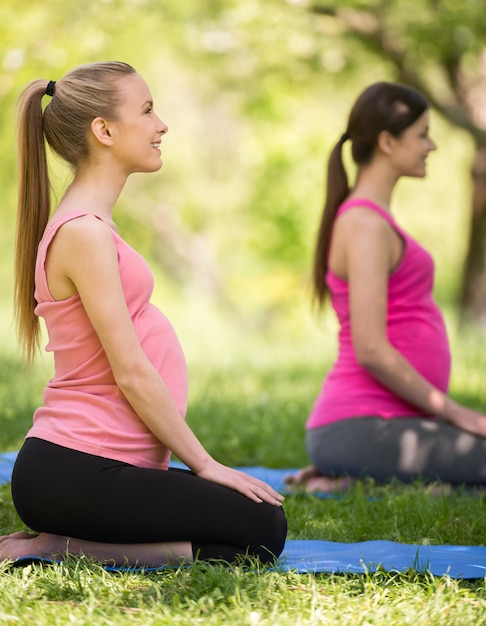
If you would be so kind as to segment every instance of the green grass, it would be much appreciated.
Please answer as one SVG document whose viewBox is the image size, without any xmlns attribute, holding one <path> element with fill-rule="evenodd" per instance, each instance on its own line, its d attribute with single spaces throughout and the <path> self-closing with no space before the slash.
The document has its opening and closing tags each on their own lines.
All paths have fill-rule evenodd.
<svg viewBox="0 0 486 626">
<path fill-rule="evenodd" d="M 334 624 L 338 625 L 393 624 L 483 624 L 486 603 L 484 587 L 480 584 L 463 582 L 410 572 L 399 574 L 376 573 L 364 575 L 338 576 L 332 575 L 320 576 L 274 573 L 264 570 L 249 571 L 234 567 L 197 565 L 190 569 L 183 569 L 157 574 L 109 574 L 82 559 L 51 568 L 34 567 L 2 574 L 9 582 L 0 589 L 1 620 L 7 623 L 44 625 L 61 624 L 136 624 L 145 626 L 166 624 L 237 625 L 265 625 Z"/>
<path fill-rule="evenodd" d="M 319 576 L 275 573 L 264 570 L 249 571 L 234 567 L 197 565 L 192 568 L 156 574 L 109 574 L 82 559 L 51 568 L 35 567 L 6 573 L 10 584 L 0 589 L 1 619 L 7 623 L 44 625 L 61 624 L 136 624 L 145 626 L 166 624 L 237 625 L 265 625 L 334 624 L 338 625 L 393 624 L 483 624 L 486 605 L 484 588 L 480 585 L 412 573 L 392 574 L 381 572 L 365 575 L 337 576 L 333 575 Z"/>
<path fill-rule="evenodd" d="M 411 571 L 395 573 L 381 571 L 360 575 L 345 575 L 278 573 L 257 566 L 246 570 L 236 566 L 196 564 L 192 567 L 145 574 L 110 573 L 80 557 L 52 567 L 37 566 L 15 569 L 0 564 L 0 623 L 26 625 L 76 624 L 83 625 L 139 624 L 143 626 L 169 624 L 240 625 L 401 624 L 486 625 L 486 581 L 462 581 Z M 189 351 L 191 389 L 188 421 L 211 453 L 223 462 L 234 465 L 301 466 L 307 462 L 303 440 L 305 419 L 334 353 L 332 345 L 327 346 L 327 332 L 295 334 L 277 329 L 265 336 L 233 335 L 228 340 L 235 350 L 208 350 L 203 336 L 198 350 Z M 357 484 L 340 497 L 321 499 L 303 494 L 288 496 L 284 504 L 289 523 L 289 538 L 324 539 L 345 542 L 385 539 L 404 543 L 482 545 L 486 544 L 486 506 L 481 493 L 473 495 L 458 489 L 449 496 L 433 494 L 432 489 L 421 484 L 376 486 L 371 481 Z M 32 410 L 39 402 L 43 383 L 50 374 L 45 364 L 25 373 L 15 357 L 0 357 L 0 438 L 2 450 L 17 450 L 30 423 Z M 486 361 L 485 341 L 473 334 L 451 332 L 455 358 L 451 394 L 471 406 L 486 407 L 486 390 L 483 384 Z M 0 487 L 0 534 L 22 528 L 12 504 L 8 485 Z M 200 329 L 182 324 L 183 341 L 190 342 Z"/>
</svg>

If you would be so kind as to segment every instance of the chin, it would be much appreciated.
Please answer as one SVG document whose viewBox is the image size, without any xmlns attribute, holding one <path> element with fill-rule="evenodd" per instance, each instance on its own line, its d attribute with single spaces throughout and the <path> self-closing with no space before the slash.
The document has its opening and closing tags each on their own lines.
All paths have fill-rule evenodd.
<svg viewBox="0 0 486 626">
<path fill-rule="evenodd" d="M 421 168 L 416 170 L 411 176 L 415 178 L 425 178 L 427 174 L 426 169 L 425 167 L 421 167 Z"/>
<path fill-rule="evenodd" d="M 141 168 L 137 170 L 140 173 L 154 173 L 158 171 L 162 168 L 162 162 L 157 163 L 159 164 L 149 167 Z"/>
</svg>

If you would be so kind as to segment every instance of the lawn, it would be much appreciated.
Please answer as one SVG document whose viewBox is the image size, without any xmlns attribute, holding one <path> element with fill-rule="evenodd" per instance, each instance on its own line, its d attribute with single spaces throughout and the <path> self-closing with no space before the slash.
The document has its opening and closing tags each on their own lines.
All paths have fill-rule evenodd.
<svg viewBox="0 0 486 626">
<path fill-rule="evenodd" d="M 486 624 L 486 581 L 463 581 L 416 572 L 390 573 L 382 571 L 360 575 L 346 575 L 279 573 L 255 565 L 251 569 L 234 566 L 197 564 L 191 567 L 148 573 L 110 573 L 80 557 L 56 566 L 33 566 L 11 569 L 6 564 L 0 565 L 0 624 L 38 625 L 67 624 L 89 625 L 138 624 L 146 626 L 164 624 L 244 625 L 371 624 Z M 281 328 L 262 335 L 235 333 L 229 340 L 235 350 L 226 350 L 227 343 L 202 338 L 199 346 L 188 350 L 191 386 L 188 421 L 212 454 L 225 463 L 236 465 L 261 465 L 290 468 L 307 463 L 303 441 L 304 421 L 335 349 L 324 332 L 283 333 Z M 344 542 L 384 539 L 406 543 L 484 545 L 486 536 L 486 507 L 481 493 L 473 495 L 459 488 L 450 495 L 434 495 L 431 488 L 421 484 L 377 486 L 370 482 L 358 484 L 340 498 L 321 499 L 303 494 L 287 496 L 285 503 L 290 539 L 323 539 Z M 50 369 L 48 363 L 25 373 L 16 357 L 5 355 L 0 358 L 0 442 L 2 451 L 18 449 Z M 485 342 L 475 335 L 451 332 L 455 358 L 451 392 L 459 400 L 472 406 L 486 407 L 486 393 L 482 381 L 486 366 Z M 0 487 L 0 533 L 21 528 L 7 486 Z M 199 327 L 185 326 L 181 338 L 192 346 L 192 336 L 200 333 Z"/>
</svg>

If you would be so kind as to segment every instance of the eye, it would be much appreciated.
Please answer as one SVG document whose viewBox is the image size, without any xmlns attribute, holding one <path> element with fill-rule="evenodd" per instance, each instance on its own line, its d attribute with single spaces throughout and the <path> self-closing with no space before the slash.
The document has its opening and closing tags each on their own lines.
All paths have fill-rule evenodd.
<svg viewBox="0 0 486 626">
<path fill-rule="evenodd" d="M 151 107 L 150 105 L 145 111 L 146 114 L 148 114 L 152 113 L 153 109 L 152 105 Z"/>
</svg>

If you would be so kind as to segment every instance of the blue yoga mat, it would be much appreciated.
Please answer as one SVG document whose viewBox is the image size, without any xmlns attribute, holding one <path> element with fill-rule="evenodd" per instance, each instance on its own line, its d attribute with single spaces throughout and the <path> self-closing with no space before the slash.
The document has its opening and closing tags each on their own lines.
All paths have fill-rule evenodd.
<svg viewBox="0 0 486 626">
<path fill-rule="evenodd" d="M 459 579 L 480 579 L 486 575 L 486 547 L 460 546 L 449 545 L 439 546 L 431 546 L 404 544 L 389 541 L 379 540 L 347 544 L 317 540 L 287 540 L 282 554 L 273 571 L 317 574 L 321 573 L 358 574 L 373 572 L 380 568 L 392 572 L 402 572 L 408 570 Z M 53 564 L 50 560 L 32 556 L 17 560 L 15 564 L 20 566 L 35 563 Z M 159 571 L 167 568 L 129 568 L 112 566 L 105 568 L 109 571 Z"/>
<path fill-rule="evenodd" d="M 350 544 L 317 540 L 287 540 L 281 560 L 284 568 L 304 573 L 365 573 L 374 571 L 380 567 L 387 571 L 405 571 L 410 569 L 420 572 L 429 572 L 436 576 L 446 575 L 453 578 L 475 579 L 484 577 L 486 573 L 486 547 L 478 546 L 463 546 L 447 545 L 437 546 L 405 544 L 382 540 L 369 541 Z"/>
<path fill-rule="evenodd" d="M 10 482 L 12 474 L 13 467 L 17 456 L 17 452 L 9 452 L 0 454 L 0 484 L 4 484 Z"/>
</svg>

